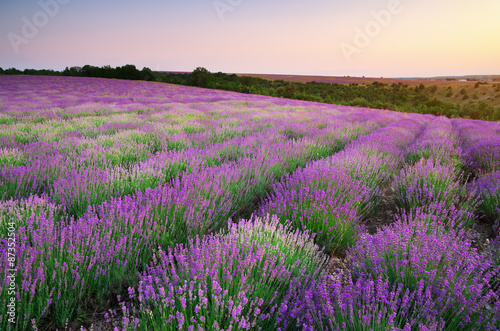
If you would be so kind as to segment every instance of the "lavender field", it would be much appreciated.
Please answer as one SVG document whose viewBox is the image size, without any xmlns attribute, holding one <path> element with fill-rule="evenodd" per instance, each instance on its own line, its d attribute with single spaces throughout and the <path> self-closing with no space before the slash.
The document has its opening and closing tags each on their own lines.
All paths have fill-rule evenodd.
<svg viewBox="0 0 500 331">
<path fill-rule="evenodd" d="M 339 106 L 147 82 L 72 77 L 0 76 L 0 212 L 1 232 L 0 257 L 0 330 L 237 330 L 500 330 L 500 123 Z"/>
</svg>

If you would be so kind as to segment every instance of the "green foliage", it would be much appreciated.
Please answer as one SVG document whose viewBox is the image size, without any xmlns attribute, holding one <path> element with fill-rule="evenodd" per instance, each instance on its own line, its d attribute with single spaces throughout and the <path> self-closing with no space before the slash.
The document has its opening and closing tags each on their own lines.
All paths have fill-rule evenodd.
<svg viewBox="0 0 500 331">
<path fill-rule="evenodd" d="M 497 107 L 493 114 L 492 113 L 492 117 L 491 120 L 496 121 L 500 121 L 500 106 L 498 107 Z"/>
<path fill-rule="evenodd" d="M 362 97 L 356 97 L 351 101 L 351 105 L 354 106 L 360 107 L 364 107 L 366 108 L 370 106 L 369 102 L 364 98 Z"/>
<path fill-rule="evenodd" d="M 201 67 L 197 67 L 192 73 L 191 75 L 191 79 L 192 85 L 200 87 L 208 87 L 213 79 L 213 77 L 211 73 L 205 68 Z"/>
</svg>

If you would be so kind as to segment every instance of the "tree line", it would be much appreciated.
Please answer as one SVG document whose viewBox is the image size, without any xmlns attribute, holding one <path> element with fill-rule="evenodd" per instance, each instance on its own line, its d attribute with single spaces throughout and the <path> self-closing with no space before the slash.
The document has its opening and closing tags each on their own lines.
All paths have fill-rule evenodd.
<svg viewBox="0 0 500 331">
<path fill-rule="evenodd" d="M 38 75 L 61 76 L 94 77 L 150 81 L 200 87 L 245 93 L 254 94 L 341 105 L 382 109 L 388 109 L 403 112 L 429 114 L 440 116 L 477 119 L 495 121 L 500 120 L 500 107 L 496 108 L 482 101 L 476 102 L 471 101 L 463 104 L 446 102 L 437 99 L 433 96 L 437 89 L 435 85 L 427 87 L 422 84 L 413 87 L 400 83 L 390 85 L 376 81 L 369 85 L 327 83 L 319 82 L 292 82 L 281 80 L 268 80 L 256 77 L 240 76 L 220 72 L 212 73 L 200 66 L 190 73 L 157 72 L 145 67 L 140 71 L 134 65 L 130 64 L 114 68 L 110 66 L 99 67 L 88 65 L 81 67 L 67 67 L 62 71 L 26 69 L 22 71 L 12 68 L 4 70 L 0 67 L 0 75 Z"/>
</svg>

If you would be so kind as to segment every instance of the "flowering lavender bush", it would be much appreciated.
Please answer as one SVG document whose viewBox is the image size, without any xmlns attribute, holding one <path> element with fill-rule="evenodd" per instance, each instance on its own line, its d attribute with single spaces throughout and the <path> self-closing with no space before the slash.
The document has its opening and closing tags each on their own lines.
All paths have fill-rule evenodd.
<svg viewBox="0 0 500 331">
<path fill-rule="evenodd" d="M 500 136 L 497 131 L 480 122 L 467 120 L 458 121 L 455 118 L 454 123 L 458 130 L 462 143 L 463 157 L 467 172 L 471 174 L 476 175 L 487 173 L 500 170 Z"/>
<path fill-rule="evenodd" d="M 447 207 L 445 203 L 441 202 L 433 202 L 426 206 L 413 208 L 407 211 L 407 210 L 400 209 L 400 213 L 395 215 L 395 220 L 405 222 L 418 221 L 424 223 L 439 224 L 441 230 L 448 231 L 451 229 L 470 229 L 476 221 L 476 208 L 479 202 L 474 200 L 471 200 L 469 205 L 456 208 L 455 206 Z"/>
<path fill-rule="evenodd" d="M 299 320 L 304 326 L 304 330 L 336 331 L 341 330 L 396 330 L 400 331 L 421 330 L 445 330 L 445 321 L 436 313 L 437 308 L 429 288 L 425 288 L 424 281 L 418 281 L 417 290 L 413 291 L 406 288 L 401 283 L 393 285 L 382 275 L 374 279 L 358 278 L 355 282 L 349 273 L 345 275 L 341 273 L 335 277 L 324 279 L 307 291 L 302 300 L 305 311 Z"/>
<path fill-rule="evenodd" d="M 469 190 L 474 192 L 480 196 L 481 202 L 480 206 L 480 211 L 490 220 L 497 223 L 496 225 L 499 226 L 500 224 L 500 171 L 490 173 L 476 179 L 476 180 L 469 184 Z"/>
<path fill-rule="evenodd" d="M 491 137 L 488 139 L 479 140 L 474 142 L 474 144 L 470 144 L 466 154 L 467 158 L 468 166 L 473 169 L 477 173 L 481 173 L 496 171 L 500 171 L 500 137 Z"/>
<path fill-rule="evenodd" d="M 321 275 L 326 259 L 307 233 L 297 232 L 289 232 L 290 228 L 280 224 L 276 218 L 256 219 L 252 222 L 242 221 L 238 224 L 231 223 L 227 232 L 193 240 L 186 245 L 179 245 L 167 252 L 159 251 L 156 261 L 140 278 L 139 287 L 129 290 L 131 298 L 138 302 L 139 307 L 135 315 L 140 319 L 140 327 L 151 329 L 176 330 L 218 329 L 251 330 L 259 328 L 266 329 L 275 329 L 279 326 L 286 327 L 288 314 L 293 314 L 293 307 L 289 305 L 289 298 L 310 282 Z"/>
<path fill-rule="evenodd" d="M 0 151 L 0 167 L 2 167 L 2 169 L 4 165 L 17 166 L 24 165 L 26 161 L 26 159 L 24 153 L 20 150 L 16 148 L 1 148 Z"/>
<path fill-rule="evenodd" d="M 276 215 L 284 225 L 289 223 L 297 229 L 308 230 L 315 235 L 315 241 L 329 253 L 339 248 L 344 249 L 355 242 L 356 229 L 361 202 L 368 199 L 368 189 L 359 181 L 354 179 L 346 173 L 335 168 L 319 167 L 312 168 L 308 167 L 295 173 L 279 182 L 273 188 L 274 193 L 268 197 L 262 207 L 261 213 L 271 213 Z"/>
<path fill-rule="evenodd" d="M 468 215 L 477 206 L 477 199 L 471 194 L 467 193 L 461 183 L 460 179 L 457 179 L 453 169 L 446 166 L 435 164 L 433 160 L 425 160 L 427 161 L 404 167 L 394 178 L 392 189 L 393 200 L 398 207 L 400 214 L 416 212 L 414 211 L 419 210 L 424 211 L 431 215 L 446 215 L 449 211 L 453 212 L 457 209 L 463 209 L 464 216 Z M 465 217 L 461 223 L 455 225 L 465 227 L 470 226 L 470 218 Z"/>
<path fill-rule="evenodd" d="M 404 291 L 425 291 L 433 303 L 433 315 L 436 319 L 444 321 L 446 329 L 465 329 L 474 330 L 478 328 L 492 329 L 499 319 L 500 306 L 493 305 L 498 299 L 499 291 L 494 292 L 489 282 L 498 276 L 498 270 L 491 271 L 491 262 L 486 260 L 473 248 L 468 240 L 464 238 L 464 232 L 455 230 L 443 231 L 439 224 L 414 222 L 398 222 L 380 229 L 375 235 L 363 235 L 348 255 L 353 265 L 353 278 L 358 279 L 376 279 L 381 276 L 389 282 L 391 287 L 402 283 Z"/>
<path fill-rule="evenodd" d="M 487 254 L 491 260 L 492 262 L 493 271 L 498 270 L 497 268 L 500 268 L 500 233 L 499 236 L 492 240 L 489 240 L 489 244 L 487 248 Z M 500 275 L 496 275 L 498 276 L 492 280 L 492 287 L 497 289 L 500 288 Z"/>
<path fill-rule="evenodd" d="M 405 150 L 405 161 L 410 164 L 413 164 L 427 160 L 433 160 L 434 164 L 447 166 L 455 170 L 457 175 L 461 170 L 463 165 L 462 154 L 457 132 L 450 120 L 444 117 L 438 117 L 428 123 L 421 135 Z"/>
</svg>

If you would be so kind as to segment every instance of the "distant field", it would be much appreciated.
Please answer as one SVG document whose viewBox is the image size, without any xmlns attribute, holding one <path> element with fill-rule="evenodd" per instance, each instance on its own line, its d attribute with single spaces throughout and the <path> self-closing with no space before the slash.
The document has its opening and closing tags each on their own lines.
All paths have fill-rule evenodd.
<svg viewBox="0 0 500 331">
<path fill-rule="evenodd" d="M 484 76 L 472 77 L 468 79 L 477 79 L 477 81 L 464 81 L 458 78 L 452 81 L 441 79 L 406 79 L 384 78 L 362 77 L 330 76 L 314 76 L 290 75 L 253 74 L 238 74 L 236 75 L 255 77 L 272 80 L 281 80 L 305 83 L 314 81 L 318 82 L 344 84 L 346 85 L 351 84 L 369 85 L 375 82 L 383 83 L 389 85 L 401 83 L 402 84 L 407 84 L 413 88 L 422 84 L 427 87 L 437 85 L 437 91 L 430 96 L 442 101 L 461 104 L 483 101 L 492 106 L 496 107 L 500 106 L 500 76 Z M 481 84 L 478 88 L 474 87 L 479 82 L 488 84 Z M 466 98 L 463 97 L 467 94 Z"/>
<path fill-rule="evenodd" d="M 345 106 L 142 81 L 75 77 L 0 76 L 0 307 L 0 330 L 160 330 L 173 331 L 226 330 L 305 331 L 364 330 L 498 330 L 500 326 L 500 123 Z"/>
<path fill-rule="evenodd" d="M 262 74 L 236 74 L 239 76 L 246 76 L 263 78 L 264 79 L 277 80 L 281 79 L 286 81 L 303 82 L 312 82 L 312 81 L 328 83 L 349 84 L 353 83 L 362 84 L 371 84 L 376 81 L 388 84 L 399 83 L 411 85 L 417 85 L 422 83 L 427 84 L 431 83 L 434 84 L 441 84 L 450 83 L 445 80 L 412 79 L 377 78 L 371 77 L 360 77 L 338 76 L 320 76 L 298 75 L 284 75 Z"/>
</svg>

